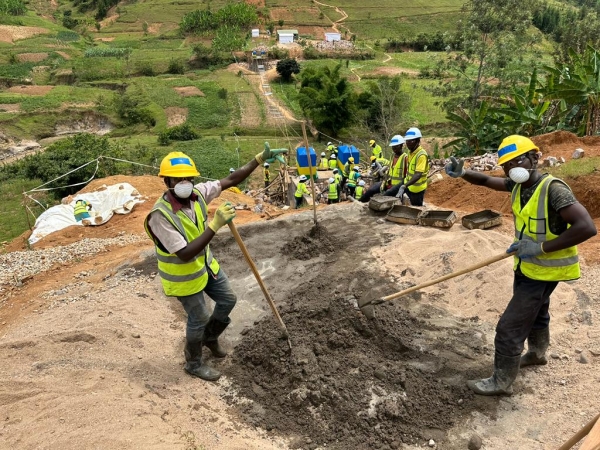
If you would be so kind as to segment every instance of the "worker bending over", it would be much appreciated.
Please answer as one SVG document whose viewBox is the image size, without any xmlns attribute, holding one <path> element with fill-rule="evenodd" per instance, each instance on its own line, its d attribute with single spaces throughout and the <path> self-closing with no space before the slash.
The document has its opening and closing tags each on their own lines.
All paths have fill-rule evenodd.
<svg viewBox="0 0 600 450">
<path fill-rule="evenodd" d="M 183 306 L 187 314 L 186 340 L 184 352 L 186 362 L 185 371 L 204 380 L 214 381 L 220 377 L 220 372 L 202 362 L 203 345 L 207 347 L 215 357 L 225 357 L 227 353 L 219 343 L 218 338 L 231 322 L 229 315 L 236 303 L 236 297 L 225 274 L 212 254 L 209 244 L 219 229 L 235 217 L 235 208 L 228 202 L 222 203 L 215 212 L 213 219 L 208 222 L 207 205 L 224 190 L 237 185 L 243 181 L 262 163 L 273 160 L 278 154 L 286 152 L 286 149 L 271 150 L 265 143 L 265 149 L 244 166 L 223 179 L 194 185 L 192 180 L 200 175 L 193 160 L 182 152 L 171 152 L 161 162 L 159 176 L 163 177 L 167 190 L 157 201 L 145 220 L 145 230 L 154 242 L 158 263 L 158 272 L 166 295 L 176 297 Z M 205 304 L 205 293 L 215 301 L 215 306 L 211 315 Z"/>
<path fill-rule="evenodd" d="M 427 188 L 427 181 L 429 170 L 429 158 L 427 153 L 420 145 L 420 141 L 422 134 L 418 128 L 413 127 L 408 129 L 404 138 L 409 151 L 407 166 L 407 172 L 402 184 L 396 193 L 396 197 L 402 198 L 404 193 L 408 195 L 411 205 L 416 206 L 423 206 L 425 191 Z"/>
<path fill-rule="evenodd" d="M 270 166 L 268 162 L 265 162 L 264 165 L 264 188 L 267 188 L 270 184 L 271 180 L 270 179 L 270 173 L 269 168 Z"/>
<path fill-rule="evenodd" d="M 365 184 L 366 184 L 364 180 L 360 180 L 358 183 L 358 186 L 356 187 L 355 194 L 355 198 L 360 199 L 362 196 L 364 192 L 365 188 Z"/>
<path fill-rule="evenodd" d="M 301 206 L 303 202 L 303 195 L 310 195 L 306 185 L 306 181 L 309 179 L 304 175 L 300 175 L 299 181 L 296 192 L 295 193 L 295 209 L 299 209 Z"/>
<path fill-rule="evenodd" d="M 382 147 L 375 143 L 377 142 L 373 139 L 369 141 L 369 144 L 372 150 L 372 156 L 376 159 L 382 157 L 383 157 L 382 152 Z"/>
<path fill-rule="evenodd" d="M 373 195 L 381 193 L 387 196 L 393 196 L 397 195 L 404 179 L 406 172 L 406 167 L 407 155 L 403 152 L 404 138 L 400 135 L 395 135 L 391 140 L 389 146 L 392 147 L 393 154 L 393 158 L 391 162 L 385 179 L 380 182 L 374 184 L 364 193 L 360 199 L 361 202 L 368 202 Z"/>
<path fill-rule="evenodd" d="M 451 157 L 451 161 L 445 168 L 447 174 L 455 178 L 461 177 L 470 183 L 499 191 L 511 192 L 512 209 L 514 218 L 515 236 L 513 244 L 507 249 L 508 253 L 516 252 L 513 266 L 514 272 L 513 295 L 496 327 L 494 371 L 490 378 L 468 381 L 467 386 L 479 395 L 510 395 L 520 367 L 531 365 L 544 365 L 548 362 L 545 355 L 549 344 L 549 311 L 550 297 L 559 282 L 578 279 L 580 275 L 579 257 L 576 245 L 596 235 L 596 228 L 588 212 L 576 199 L 568 185 L 561 180 L 537 170 L 540 155 L 538 147 L 528 138 L 516 134 L 503 139 L 498 152 L 498 163 L 509 178 L 493 177 L 463 168 L 464 160 Z M 528 352 L 521 356 L 526 339 L 528 343 Z"/>
</svg>

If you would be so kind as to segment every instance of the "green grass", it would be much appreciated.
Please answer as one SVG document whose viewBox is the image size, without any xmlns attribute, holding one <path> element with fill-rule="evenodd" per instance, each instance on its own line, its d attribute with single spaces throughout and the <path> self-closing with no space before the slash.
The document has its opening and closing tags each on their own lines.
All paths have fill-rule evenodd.
<svg viewBox="0 0 600 450">
<path fill-rule="evenodd" d="M 548 172 L 559 178 L 574 178 L 591 174 L 593 172 L 597 171 L 600 166 L 600 157 L 583 157 L 585 158 L 569 160 L 564 164 L 557 167 L 547 168 Z"/>
<path fill-rule="evenodd" d="M 0 184 L 0 196 L 3 198 L 2 211 L 3 216 L 11 220 L 0 220 L 0 242 L 8 241 L 18 236 L 28 229 L 30 223 L 33 227 L 35 220 L 29 213 L 29 223 L 23 203 L 24 199 L 23 192 L 38 186 L 42 183 L 38 180 L 14 180 L 11 182 L 5 182 Z M 25 203 L 32 209 L 34 213 L 39 215 L 42 211 L 33 201 L 29 200 Z M 45 197 L 41 198 L 35 198 L 43 203 L 47 201 Z"/>
</svg>

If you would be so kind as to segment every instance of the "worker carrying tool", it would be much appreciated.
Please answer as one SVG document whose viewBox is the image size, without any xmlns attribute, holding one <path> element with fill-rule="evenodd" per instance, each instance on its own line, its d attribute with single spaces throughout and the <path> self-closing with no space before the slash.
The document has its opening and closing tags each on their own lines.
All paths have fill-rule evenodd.
<svg viewBox="0 0 600 450">
<path fill-rule="evenodd" d="M 303 202 L 303 195 L 307 195 L 311 196 L 306 185 L 306 181 L 309 179 L 304 175 L 300 175 L 299 181 L 295 194 L 295 209 L 299 209 Z"/>
<path fill-rule="evenodd" d="M 376 158 L 375 159 L 382 157 L 382 150 L 381 146 L 377 145 L 375 140 L 371 139 L 369 142 L 369 144 L 372 149 L 372 156 Z"/>
<path fill-rule="evenodd" d="M 269 167 L 270 167 L 269 163 L 265 162 L 263 166 L 264 168 L 264 186 L 266 189 L 269 185 L 271 181 L 270 178 L 270 174 Z"/>
<path fill-rule="evenodd" d="M 422 134 L 418 128 L 414 127 L 408 129 L 404 137 L 406 145 L 410 152 L 407 159 L 407 169 L 405 177 L 395 196 L 401 199 L 406 192 L 412 206 L 423 206 L 425 191 L 427 188 L 427 179 L 429 172 L 429 157 L 426 151 L 420 145 L 420 141 Z"/>
<path fill-rule="evenodd" d="M 339 203 L 340 193 L 340 187 L 338 183 L 336 181 L 334 177 L 328 179 L 328 204 L 337 203 Z"/>
<path fill-rule="evenodd" d="M 384 180 L 389 170 L 390 161 L 384 158 L 377 158 L 372 155 L 370 159 L 371 161 L 371 165 L 370 174 L 373 178 L 374 182 L 379 182 Z"/>
<path fill-rule="evenodd" d="M 145 230 L 154 243 L 158 261 L 158 271 L 165 294 L 177 298 L 187 312 L 186 342 L 184 351 L 186 363 L 184 367 L 187 372 L 204 380 L 216 381 L 221 373 L 202 361 L 203 346 L 207 347 L 215 357 L 223 358 L 227 354 L 217 339 L 231 322 L 229 315 L 236 303 L 236 298 L 227 277 L 212 254 L 209 244 L 219 229 L 235 217 L 235 209 L 230 202 L 222 203 L 215 212 L 213 219 L 208 221 L 208 204 L 225 190 L 242 182 L 261 164 L 278 160 L 288 149 L 271 149 L 265 142 L 265 148 L 249 162 L 223 179 L 193 185 L 192 179 L 200 175 L 193 160 L 183 152 L 171 152 L 161 162 L 159 176 L 163 177 L 167 190 L 157 201 L 145 220 Z M 204 293 L 213 299 L 215 306 L 211 315 L 205 304 Z"/>
<path fill-rule="evenodd" d="M 389 146 L 392 147 L 393 154 L 393 158 L 389 165 L 389 170 L 386 175 L 385 179 L 380 182 L 374 183 L 362 196 L 359 200 L 361 202 L 368 202 L 373 195 L 381 193 L 387 196 L 393 196 L 397 195 L 406 174 L 406 166 L 407 156 L 403 151 L 403 146 L 405 142 L 404 138 L 400 135 L 394 135 L 391 140 Z"/>
<path fill-rule="evenodd" d="M 322 152 L 321 155 L 318 165 L 317 170 L 322 171 L 324 170 L 328 170 L 329 168 L 328 160 L 325 152 Z"/>
<path fill-rule="evenodd" d="M 568 185 L 561 180 L 538 171 L 539 149 L 530 139 L 516 134 L 505 138 L 500 145 L 498 152 L 498 163 L 508 178 L 492 177 L 479 172 L 464 169 L 464 160 L 451 157 L 451 162 L 445 166 L 446 173 L 453 178 L 462 178 L 470 183 L 499 191 L 511 192 L 512 209 L 514 217 L 515 233 L 514 243 L 508 248 L 507 253 L 515 252 L 513 268 L 514 272 L 513 295 L 496 327 L 494 371 L 490 378 L 468 381 L 468 387 L 479 395 L 511 395 L 513 390 L 512 386 L 520 367 L 532 365 L 544 365 L 548 362 L 545 355 L 549 344 L 549 312 L 550 296 L 560 281 L 574 280 L 580 278 L 580 270 L 577 245 L 596 235 L 597 231 L 588 211 L 577 201 Z M 528 352 L 521 356 L 526 339 L 528 343 Z"/>
<path fill-rule="evenodd" d="M 329 163 L 329 169 L 332 170 L 336 169 L 337 165 L 337 158 L 335 154 L 331 154 L 329 158 L 328 165 Z"/>
<path fill-rule="evenodd" d="M 74 209 L 74 217 L 77 222 L 79 222 L 84 219 L 91 217 L 89 212 L 92 208 L 91 203 L 81 199 L 76 201 Z"/>
</svg>

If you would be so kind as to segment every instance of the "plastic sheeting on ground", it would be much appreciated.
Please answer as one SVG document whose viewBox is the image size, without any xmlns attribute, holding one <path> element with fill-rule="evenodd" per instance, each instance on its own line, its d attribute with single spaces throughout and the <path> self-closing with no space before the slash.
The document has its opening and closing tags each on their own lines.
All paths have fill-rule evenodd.
<svg viewBox="0 0 600 450">
<path fill-rule="evenodd" d="M 77 194 L 69 204 L 61 204 L 48 209 L 37 218 L 32 234 L 29 239 L 29 243 L 33 244 L 49 234 L 73 225 L 82 226 L 93 226 L 105 224 L 115 214 L 128 214 L 136 204 L 143 202 L 138 191 L 128 183 L 121 183 L 114 185 L 108 186 L 103 190 L 89 193 Z M 77 222 L 74 216 L 74 207 L 77 200 L 84 200 L 91 204 L 90 218 Z"/>
</svg>

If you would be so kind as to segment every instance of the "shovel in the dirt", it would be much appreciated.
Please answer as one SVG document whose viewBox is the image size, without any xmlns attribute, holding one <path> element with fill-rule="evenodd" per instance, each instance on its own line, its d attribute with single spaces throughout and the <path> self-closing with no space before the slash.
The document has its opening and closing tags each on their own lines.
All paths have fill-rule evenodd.
<svg viewBox="0 0 600 450">
<path fill-rule="evenodd" d="M 377 299 L 360 298 L 358 301 L 358 305 L 362 313 L 369 319 L 374 319 L 374 310 L 373 306 L 379 304 L 396 299 L 405 295 L 436 284 L 449 279 L 468 273 L 514 255 L 516 253 L 503 253 L 466 268 L 427 282 L 420 284 L 387 296 Z"/>
<path fill-rule="evenodd" d="M 282 330 L 282 337 L 286 338 L 290 349 L 292 348 L 287 329 L 276 307 L 272 298 L 263 281 L 261 276 L 246 247 L 236 227 L 233 222 L 229 222 L 228 225 L 249 266 L 255 277 L 272 311 Z"/>
</svg>

